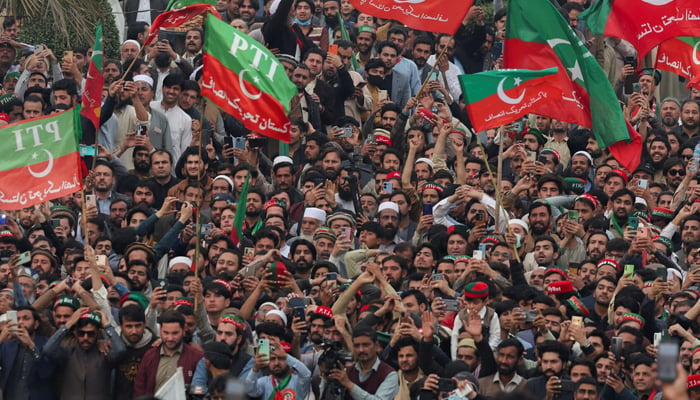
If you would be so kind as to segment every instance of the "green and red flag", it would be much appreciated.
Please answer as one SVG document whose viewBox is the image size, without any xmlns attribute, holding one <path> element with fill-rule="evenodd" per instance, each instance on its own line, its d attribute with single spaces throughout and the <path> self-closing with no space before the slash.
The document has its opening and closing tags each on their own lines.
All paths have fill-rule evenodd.
<svg viewBox="0 0 700 400">
<path fill-rule="evenodd" d="M 593 34 L 620 38 L 629 42 L 637 49 L 640 60 L 651 50 L 665 40 L 681 36 L 700 36 L 700 7 L 697 0 L 597 0 L 585 11 L 578 16 L 579 21 L 583 21 Z"/>
<path fill-rule="evenodd" d="M 532 108 L 542 106 L 561 97 L 561 90 L 547 81 L 559 71 L 555 66 L 541 71 L 514 69 L 495 70 L 471 74 L 460 75 L 459 79 L 465 99 L 466 108 L 475 131 L 481 131 L 507 124 L 531 112 Z"/>
<path fill-rule="evenodd" d="M 85 84 L 85 88 L 82 95 L 82 106 L 81 115 L 92 121 L 96 129 L 99 129 L 101 112 L 101 98 L 104 81 L 104 76 L 102 72 L 103 66 L 103 40 L 102 25 L 97 23 L 95 41 L 86 79 Z"/>
<path fill-rule="evenodd" d="M 454 35 L 457 31 L 475 0 L 370 0 L 349 0 L 354 8 L 363 13 L 387 20 L 397 20 L 414 29 L 431 32 L 439 32 Z"/>
<path fill-rule="evenodd" d="M 79 142 L 82 134 L 79 108 L 72 108 L 62 112 L 15 123 L 0 129 L 0 136 L 5 137 L 5 151 L 9 152 L 0 164 L 0 209 L 13 210 L 25 208 L 73 193 L 82 189 L 82 176 L 80 170 Z"/>
<path fill-rule="evenodd" d="M 675 73 L 689 80 L 687 87 L 692 87 L 700 90 L 700 37 L 678 37 L 664 41 L 658 48 L 655 63 L 655 69 L 664 70 Z"/>
<path fill-rule="evenodd" d="M 246 215 L 246 207 L 249 185 L 250 171 L 246 176 L 246 177 L 237 205 L 236 212 L 234 216 L 233 228 L 231 232 L 230 237 L 235 245 L 239 245 L 243 237 L 243 227 Z"/>
<path fill-rule="evenodd" d="M 172 29 L 182 26 L 196 16 L 213 14 L 219 18 L 219 14 L 213 5 L 209 4 L 202 4 L 206 2 L 199 1 L 195 4 L 186 5 L 182 8 L 166 11 L 158 15 L 151 26 L 149 34 L 144 43 L 144 47 L 157 39 L 161 29 Z"/>
<path fill-rule="evenodd" d="M 208 15 L 206 21 L 205 37 L 203 50 L 202 95 L 243 123 L 245 127 L 257 133 L 290 143 L 290 122 L 287 116 L 291 100 L 298 92 L 297 88 L 289 79 L 282 65 L 272 53 L 260 43 L 212 15 Z"/>
<path fill-rule="evenodd" d="M 504 42 L 504 68 L 539 70 L 558 66 L 558 73 L 549 79 L 550 84 L 561 89 L 562 93 L 561 98 L 544 106 L 535 106 L 532 112 L 541 115 L 591 128 L 600 147 L 607 148 L 626 169 L 633 171 L 640 162 L 642 146 L 641 137 L 625 120 L 614 91 L 604 72 L 591 53 L 581 42 L 557 9 L 547 0 L 510 0 L 508 8 L 506 38 Z"/>
<path fill-rule="evenodd" d="M 215 6 L 217 2 L 216 0 L 170 0 L 165 10 L 165 11 L 176 10 L 181 9 L 188 6 L 196 4 L 207 4 Z"/>
</svg>

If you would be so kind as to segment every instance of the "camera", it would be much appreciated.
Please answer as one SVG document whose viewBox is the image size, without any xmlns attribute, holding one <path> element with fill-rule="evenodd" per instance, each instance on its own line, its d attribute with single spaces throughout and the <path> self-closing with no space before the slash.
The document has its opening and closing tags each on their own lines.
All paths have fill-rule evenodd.
<svg viewBox="0 0 700 400">
<path fill-rule="evenodd" d="M 353 355 L 343 349 L 341 342 L 333 341 L 325 339 L 321 345 L 323 351 L 319 357 L 318 362 L 318 367 L 322 376 L 327 376 L 331 370 L 341 368 L 340 366 L 353 361 Z M 346 390 L 340 383 L 332 379 L 328 379 L 327 384 L 320 398 L 334 400 L 340 400 L 344 398 Z"/>
</svg>

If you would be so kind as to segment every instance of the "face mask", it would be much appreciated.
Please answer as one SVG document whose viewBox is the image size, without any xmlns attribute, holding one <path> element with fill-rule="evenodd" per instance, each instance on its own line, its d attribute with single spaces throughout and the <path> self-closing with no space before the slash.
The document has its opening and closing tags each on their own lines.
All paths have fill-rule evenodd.
<svg viewBox="0 0 700 400">
<path fill-rule="evenodd" d="M 374 86 L 380 86 L 383 82 L 384 80 L 385 79 L 380 76 L 376 75 L 368 75 L 367 79 L 368 83 Z"/>
<path fill-rule="evenodd" d="M 294 19 L 294 23 L 295 23 L 301 26 L 310 26 L 311 24 L 311 19 L 307 20 L 308 21 L 303 22 L 296 18 Z"/>
</svg>

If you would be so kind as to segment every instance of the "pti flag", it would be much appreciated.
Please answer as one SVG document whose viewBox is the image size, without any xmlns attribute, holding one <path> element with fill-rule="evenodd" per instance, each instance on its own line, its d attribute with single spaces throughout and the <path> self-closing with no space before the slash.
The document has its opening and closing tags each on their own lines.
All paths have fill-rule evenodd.
<svg viewBox="0 0 700 400">
<path fill-rule="evenodd" d="M 532 108 L 541 106 L 556 99 L 561 97 L 561 90 L 548 81 L 558 72 L 558 68 L 554 67 L 539 71 L 512 69 L 496 70 L 472 74 L 460 75 L 459 79 L 465 99 L 466 108 L 473 126 L 475 130 L 480 131 L 500 126 L 511 122 L 529 113 Z"/>
<path fill-rule="evenodd" d="M 101 98 L 104 81 L 104 76 L 102 72 L 103 62 L 103 42 L 102 25 L 98 23 L 96 29 L 96 34 L 94 46 L 85 83 L 85 88 L 82 95 L 82 107 L 81 114 L 92 121 L 96 129 L 99 129 L 101 110 Z"/>
<path fill-rule="evenodd" d="M 597 0 L 587 10 L 579 15 L 578 19 L 584 22 L 593 34 L 621 38 L 631 43 L 638 50 L 640 60 L 652 49 L 667 39 L 682 36 L 700 36 L 700 2 L 693 0 Z"/>
<path fill-rule="evenodd" d="M 609 149 L 618 161 L 631 172 L 641 160 L 641 137 L 625 120 L 613 89 L 604 72 L 593 56 L 578 38 L 556 8 L 547 0 L 510 0 L 508 10 L 506 36 L 504 43 L 504 67 L 535 70 L 558 67 L 559 71 L 556 76 L 552 76 L 550 83 L 563 91 L 561 98 L 544 106 L 536 106 L 531 112 L 591 128 L 600 147 Z"/>
<path fill-rule="evenodd" d="M 253 131 L 288 143 L 290 139 L 290 123 L 287 115 L 291 99 L 298 94 L 297 88 L 289 79 L 280 63 L 274 55 L 260 43 L 212 15 L 208 15 L 206 21 L 202 81 L 202 95 L 243 123 L 245 127 Z"/>
<path fill-rule="evenodd" d="M 207 4 L 215 6 L 217 2 L 216 0 L 170 0 L 165 10 L 165 11 L 176 10 L 181 9 L 188 6 L 196 4 Z"/>
<path fill-rule="evenodd" d="M 386 20 L 397 20 L 414 29 L 432 32 L 438 32 L 450 34 L 455 34 L 462 23 L 464 18 L 474 2 L 473 0 L 371 0 L 349 0 L 354 8 L 361 12 Z"/>
<path fill-rule="evenodd" d="M 145 41 L 144 46 L 145 46 L 156 40 L 161 29 L 170 29 L 179 27 L 186 23 L 196 16 L 207 14 L 219 15 L 215 8 L 210 4 L 203 4 L 201 1 L 196 4 L 191 4 L 179 9 L 174 9 L 170 11 L 166 11 L 158 15 L 153 23 L 149 32 L 149 35 Z"/>
<path fill-rule="evenodd" d="M 655 68 L 660 70 L 664 70 L 675 73 L 689 80 L 687 87 L 693 87 L 700 90 L 700 37 L 678 37 L 665 41 L 658 47 Z"/>
<path fill-rule="evenodd" d="M 248 173 L 245 180 L 238 202 L 234 219 L 233 228 L 231 232 L 230 236 L 234 244 L 238 245 L 243 237 L 243 227 L 246 215 L 247 198 L 249 187 L 249 183 L 250 173 Z"/>
<path fill-rule="evenodd" d="M 0 136 L 7 138 L 5 148 L 6 155 L 0 163 L 0 209 L 11 210 L 20 209 L 61 197 L 82 189 L 82 177 L 80 171 L 80 159 L 78 145 L 81 135 L 79 109 L 73 108 L 66 111 L 9 125 L 0 130 Z"/>
</svg>

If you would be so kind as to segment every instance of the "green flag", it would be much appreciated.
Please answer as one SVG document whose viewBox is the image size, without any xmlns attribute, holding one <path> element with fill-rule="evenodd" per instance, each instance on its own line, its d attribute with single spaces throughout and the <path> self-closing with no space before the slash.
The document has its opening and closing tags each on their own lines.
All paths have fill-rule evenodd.
<svg viewBox="0 0 700 400">
<path fill-rule="evenodd" d="M 203 54 L 202 95 L 243 123 L 249 130 L 286 142 L 290 141 L 290 123 L 287 115 L 292 98 L 298 94 L 296 86 L 291 82 L 279 60 L 263 45 L 213 15 L 207 15 Z"/>
<path fill-rule="evenodd" d="M 190 5 L 199 4 L 208 4 L 216 7 L 217 0 L 170 0 L 165 10 L 166 11 L 175 10 L 183 8 Z"/>
<path fill-rule="evenodd" d="M 237 245 L 240 243 L 243 236 L 243 226 L 246 214 L 246 207 L 249 184 L 250 172 L 246 176 L 245 182 L 238 200 L 236 212 L 234 218 L 234 225 L 230 236 L 233 242 Z"/>
</svg>

